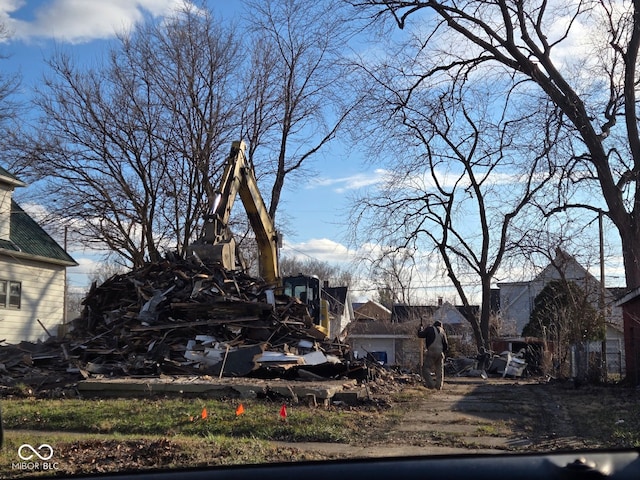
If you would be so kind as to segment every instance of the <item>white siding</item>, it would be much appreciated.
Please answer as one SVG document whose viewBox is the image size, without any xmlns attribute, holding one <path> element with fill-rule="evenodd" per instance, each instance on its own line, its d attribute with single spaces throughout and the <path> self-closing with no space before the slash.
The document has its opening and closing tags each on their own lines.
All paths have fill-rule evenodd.
<svg viewBox="0 0 640 480">
<path fill-rule="evenodd" d="M 354 316 L 352 304 L 349 293 L 347 293 L 346 297 L 346 301 L 341 315 L 334 318 L 330 321 L 329 335 L 328 335 L 331 340 L 337 338 L 343 341 L 345 329 L 349 323 L 353 320 Z"/>
<path fill-rule="evenodd" d="M 433 317 L 433 321 L 438 320 L 445 324 L 456 325 L 460 324 L 465 325 L 469 323 L 462 314 L 461 314 L 457 308 L 448 302 L 445 302 L 434 312 Z"/>
<path fill-rule="evenodd" d="M 57 326 L 64 321 L 65 266 L 50 265 L 23 259 L 2 256 L 0 260 L 0 279 L 21 282 L 21 309 L 0 308 L 0 339 L 12 344 L 27 341 L 45 340 L 48 336 L 37 320 L 40 320 L 52 336 L 57 334 Z"/>
<path fill-rule="evenodd" d="M 358 358 L 364 358 L 368 352 L 383 351 L 387 353 L 387 359 L 390 364 L 395 364 L 395 342 L 393 338 L 374 338 L 369 337 L 365 338 L 351 338 L 350 344 L 352 352 L 358 352 Z"/>
<path fill-rule="evenodd" d="M 625 375 L 625 368 L 626 362 L 624 348 L 624 335 L 622 331 L 609 326 L 607 327 L 606 342 L 606 350 L 607 356 L 606 360 L 608 373 L 613 374 L 619 374 L 623 376 Z"/>
<path fill-rule="evenodd" d="M 529 320 L 533 300 L 537 294 L 536 288 L 532 291 L 534 284 L 511 283 L 513 284 L 499 284 L 500 292 L 501 314 L 504 322 L 515 323 L 518 334 L 521 334 L 522 330 Z"/>
</svg>

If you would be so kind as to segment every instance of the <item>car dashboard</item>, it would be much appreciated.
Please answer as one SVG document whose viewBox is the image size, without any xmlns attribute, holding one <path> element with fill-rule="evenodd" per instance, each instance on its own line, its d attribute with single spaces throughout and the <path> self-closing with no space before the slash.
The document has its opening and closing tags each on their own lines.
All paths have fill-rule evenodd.
<svg viewBox="0 0 640 480">
<path fill-rule="evenodd" d="M 287 478 L 298 478 L 306 480 L 326 480 L 364 478 L 371 480 L 410 479 L 487 480 L 509 477 L 520 480 L 549 479 L 590 479 L 635 480 L 640 478 L 640 449 L 628 449 L 616 451 L 574 451 L 524 454 L 480 454 L 433 456 L 391 457 L 327 461 L 233 466 L 186 469 L 142 471 L 67 477 L 56 476 L 51 478 L 89 479 L 138 480 L 152 479 L 157 480 L 182 479 L 201 480 L 214 478 L 218 480 L 247 480 L 259 478 L 263 480 L 281 480 Z"/>
</svg>

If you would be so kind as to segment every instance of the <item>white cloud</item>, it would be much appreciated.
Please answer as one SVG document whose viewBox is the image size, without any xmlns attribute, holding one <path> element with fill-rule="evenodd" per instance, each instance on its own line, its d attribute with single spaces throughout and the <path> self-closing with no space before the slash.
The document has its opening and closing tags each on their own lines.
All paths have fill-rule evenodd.
<svg viewBox="0 0 640 480">
<path fill-rule="evenodd" d="M 307 241 L 299 243 L 293 243 L 285 242 L 282 249 L 282 254 L 295 257 L 306 258 L 310 257 L 320 261 L 332 264 L 339 263 L 350 263 L 354 258 L 356 253 L 343 245 L 330 239 L 323 238 L 321 239 L 311 239 Z"/>
<path fill-rule="evenodd" d="M 308 189 L 325 188 L 332 188 L 335 193 L 343 193 L 367 187 L 379 185 L 384 188 L 392 185 L 396 188 L 406 188 L 427 191 L 435 188 L 434 175 L 438 180 L 438 184 L 442 187 L 452 187 L 456 185 L 463 187 L 471 184 L 466 178 L 460 181 L 460 174 L 451 171 L 437 170 L 433 173 L 429 172 L 416 172 L 403 178 L 397 178 L 390 170 L 380 168 L 370 172 L 365 172 L 345 177 L 329 178 L 320 178 L 312 180 L 307 186 Z M 485 184 L 498 185 L 505 185 L 521 183 L 522 179 L 520 175 L 511 173 L 500 173 L 492 170 Z"/>
<path fill-rule="evenodd" d="M 91 279 L 94 274 L 101 266 L 101 260 L 97 258 L 93 258 L 85 256 L 78 256 L 80 252 L 69 252 L 69 253 L 79 265 L 67 268 L 67 276 L 70 287 L 81 290 L 86 289 L 89 287 Z"/>
<path fill-rule="evenodd" d="M 97 39 L 111 39 L 116 33 L 130 28 L 148 14 L 155 17 L 164 15 L 185 3 L 181 0 L 52 0 L 38 3 L 36 7 L 30 2 L 15 0 L 0 0 L 0 21 L 5 22 L 16 38 L 21 40 L 48 39 L 71 43 L 82 43 Z"/>
<path fill-rule="evenodd" d="M 311 181 L 307 188 L 333 187 L 334 191 L 337 193 L 344 193 L 345 191 L 354 190 L 365 187 L 378 184 L 383 183 L 388 179 L 389 171 L 382 169 L 377 169 L 372 172 L 365 172 L 345 177 L 331 178 L 322 178 Z"/>
</svg>

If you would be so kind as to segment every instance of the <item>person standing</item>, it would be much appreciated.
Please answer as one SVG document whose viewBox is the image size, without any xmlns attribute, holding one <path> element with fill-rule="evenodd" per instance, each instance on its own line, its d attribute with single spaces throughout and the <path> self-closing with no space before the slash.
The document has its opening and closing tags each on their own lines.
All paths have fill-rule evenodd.
<svg viewBox="0 0 640 480">
<path fill-rule="evenodd" d="M 448 350 L 448 342 L 447 337 L 441 322 L 437 321 L 430 327 L 424 328 L 422 324 L 418 332 L 418 337 L 425 339 L 425 351 L 422 375 L 427 387 L 431 389 L 436 389 L 441 390 L 444 382 L 444 363 L 445 355 Z M 435 373 L 435 383 L 431 374 Z"/>
</svg>

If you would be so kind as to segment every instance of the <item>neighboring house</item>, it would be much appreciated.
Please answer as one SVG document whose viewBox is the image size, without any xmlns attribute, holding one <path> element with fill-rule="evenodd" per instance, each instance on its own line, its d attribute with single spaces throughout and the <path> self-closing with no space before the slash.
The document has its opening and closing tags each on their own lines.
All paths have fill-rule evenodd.
<svg viewBox="0 0 640 480">
<path fill-rule="evenodd" d="M 452 327 L 457 327 L 468 324 L 468 321 L 463 313 L 465 311 L 464 307 L 457 307 L 448 302 L 440 302 L 437 309 L 433 311 L 432 322 L 439 321 Z M 472 315 L 478 312 L 476 307 L 476 312 L 471 311 Z"/>
<path fill-rule="evenodd" d="M 392 306 L 391 321 L 393 323 L 397 323 L 418 322 L 418 325 L 421 321 L 426 324 L 432 316 L 437 307 L 435 306 L 413 305 L 399 304 L 395 304 Z"/>
<path fill-rule="evenodd" d="M 410 369 L 415 369 L 420 364 L 421 340 L 416 336 L 421 323 L 425 326 L 431 325 L 437 320 L 441 320 L 450 339 L 458 339 L 463 342 L 473 341 L 470 325 L 465 315 L 477 315 L 477 307 L 466 309 L 440 300 L 437 306 L 411 306 L 400 304 L 394 305 L 391 311 L 376 302 L 368 302 L 360 306 L 354 311 L 356 319 L 347 329 L 347 341 L 360 358 L 370 353 L 375 355 L 384 354 L 388 364 Z"/>
<path fill-rule="evenodd" d="M 417 322 L 418 326 L 421 323 L 427 326 L 438 320 L 442 322 L 448 335 L 458 336 L 462 340 L 466 341 L 471 339 L 471 324 L 469 319 L 479 317 L 479 306 L 473 306 L 468 307 L 461 306 L 454 306 L 449 302 L 438 299 L 438 305 L 416 306 L 411 306 L 400 304 L 393 305 L 392 316 L 392 322 L 402 323 L 409 322 Z"/>
<path fill-rule="evenodd" d="M 323 298 L 327 300 L 329 304 L 329 334 L 330 338 L 337 338 L 344 341 L 345 329 L 350 322 L 354 319 L 354 315 L 352 303 L 348 287 L 331 287 L 325 282 L 322 292 Z"/>
<path fill-rule="evenodd" d="M 521 336 L 525 326 L 529 321 L 534 305 L 535 298 L 549 282 L 562 279 L 575 282 L 579 286 L 592 298 L 591 302 L 595 308 L 600 308 L 602 294 L 601 283 L 570 255 L 562 250 L 558 249 L 555 257 L 546 268 L 532 280 L 523 282 L 503 282 L 498 284 L 500 291 L 500 314 L 502 322 L 506 324 L 515 324 L 516 334 Z M 624 362 L 624 338 L 622 326 L 622 310 L 615 304 L 617 289 L 606 289 L 604 293 L 606 309 L 606 317 L 607 365 L 610 373 L 622 373 Z M 594 344 L 589 348 L 597 348 L 598 353 L 602 348 Z"/>
<path fill-rule="evenodd" d="M 22 341 L 34 342 L 57 334 L 57 327 L 65 321 L 66 268 L 78 264 L 12 199 L 15 187 L 24 187 L 24 183 L 0 166 L 0 340 L 14 345 Z"/>
<path fill-rule="evenodd" d="M 436 321 L 440 321 L 445 329 L 450 340 L 457 338 L 461 344 L 467 344 L 474 343 L 473 333 L 468 316 L 478 318 L 479 314 L 479 307 L 473 306 L 466 308 L 462 306 L 455 306 L 448 302 L 444 302 L 439 304 L 438 308 L 434 312 L 432 318 L 432 323 Z"/>
<path fill-rule="evenodd" d="M 354 316 L 355 320 L 363 319 L 367 319 L 383 321 L 390 321 L 391 317 L 391 310 L 377 302 L 371 300 L 358 305 L 354 304 Z"/>
</svg>

